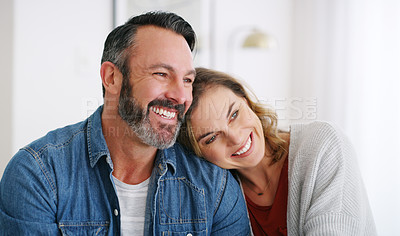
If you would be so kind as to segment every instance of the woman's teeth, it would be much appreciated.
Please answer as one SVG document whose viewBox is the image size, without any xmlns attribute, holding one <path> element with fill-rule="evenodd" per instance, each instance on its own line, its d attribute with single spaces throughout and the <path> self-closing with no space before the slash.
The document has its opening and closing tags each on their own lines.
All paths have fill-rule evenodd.
<svg viewBox="0 0 400 236">
<path fill-rule="evenodd" d="M 251 145 L 252 141 L 250 137 L 249 135 L 249 137 L 244 147 L 245 148 L 243 148 L 237 152 L 232 155 L 236 155 L 234 156 L 239 155 L 240 155 L 248 151 Z"/>
<path fill-rule="evenodd" d="M 171 119 L 175 118 L 176 114 L 176 112 L 171 112 L 158 107 L 151 107 L 151 110 L 157 114 L 163 117 L 163 118 L 170 119 Z"/>
</svg>

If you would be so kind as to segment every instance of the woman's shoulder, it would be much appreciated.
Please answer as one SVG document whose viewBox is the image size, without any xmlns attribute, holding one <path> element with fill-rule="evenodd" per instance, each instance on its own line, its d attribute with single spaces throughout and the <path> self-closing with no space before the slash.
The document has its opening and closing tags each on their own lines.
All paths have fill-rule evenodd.
<svg viewBox="0 0 400 236">
<path fill-rule="evenodd" d="M 291 180 L 297 179 L 301 182 L 307 180 L 313 182 L 318 182 L 318 186 L 322 187 L 334 178 L 348 179 L 358 171 L 356 154 L 350 142 L 338 126 L 328 122 L 315 121 L 307 124 L 298 124 L 291 126 L 291 138 L 289 150 L 289 170 L 292 174 Z M 336 173 L 342 173 L 339 175 Z"/>
<path fill-rule="evenodd" d="M 350 142 L 342 130 L 336 125 L 332 123 L 323 121 L 314 121 L 306 124 L 294 124 L 290 126 L 290 141 L 289 154 L 292 159 L 298 159 L 299 156 L 303 161 L 308 160 L 311 162 L 319 162 L 322 158 L 323 162 L 340 161 L 339 159 L 347 159 L 348 156 L 353 156 L 353 148 Z"/>
<path fill-rule="evenodd" d="M 290 127 L 290 139 L 291 143 L 312 144 L 313 146 L 318 145 L 325 145 L 329 143 L 336 142 L 341 142 L 346 138 L 342 130 L 335 124 L 329 122 L 323 121 L 314 121 L 309 123 L 293 124 Z"/>
<path fill-rule="evenodd" d="M 290 129 L 291 133 L 293 131 L 297 132 L 299 131 L 303 133 L 301 134 L 311 134 L 321 132 L 328 134 L 333 134 L 339 131 L 341 129 L 335 124 L 330 122 L 317 120 L 312 122 L 304 123 L 298 123 L 292 124 L 290 125 Z"/>
</svg>

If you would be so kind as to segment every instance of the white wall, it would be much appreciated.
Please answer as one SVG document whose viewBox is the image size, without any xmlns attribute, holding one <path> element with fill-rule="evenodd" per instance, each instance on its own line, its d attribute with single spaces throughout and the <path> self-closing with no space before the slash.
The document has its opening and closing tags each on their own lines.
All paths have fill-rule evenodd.
<svg viewBox="0 0 400 236">
<path fill-rule="evenodd" d="M 83 120 L 87 115 L 87 101 L 93 100 L 97 103 L 101 103 L 101 80 L 99 74 L 100 62 L 103 44 L 108 33 L 112 28 L 112 14 L 111 1 L 100 1 L 96 0 L 86 1 L 74 0 L 64 1 L 42 0 L 16 0 L 14 15 L 14 47 L 13 126 L 13 151 L 46 134 L 50 130 Z"/>
<path fill-rule="evenodd" d="M 99 74 L 100 62 L 103 44 L 107 35 L 112 28 L 112 0 L 94 0 L 86 1 L 74 0 L 64 1 L 42 0 L 16 0 L 12 1 L 1 1 L 0 8 L 0 27 L 2 34 L 0 46 L 1 52 L 0 61 L 2 88 L 0 104 L 2 113 L 0 120 L 1 125 L 0 146 L 0 175 L 11 157 L 19 148 L 44 135 L 50 130 L 83 120 L 102 102 L 101 81 Z"/>
<path fill-rule="evenodd" d="M 0 59 L 1 82 L 0 103 L 0 109 L 1 113 L 0 120 L 0 170 L 0 177 L 12 153 L 12 139 L 13 135 L 12 124 L 12 101 L 13 63 L 13 20 L 14 14 L 12 1 L 0 1 L 0 30 L 1 34 L 0 51 L 1 52 Z"/>
<path fill-rule="evenodd" d="M 400 34 L 400 2 L 390 0 L 347 0 L 343 1 L 317 0 L 295 1 L 294 7 L 293 36 L 293 63 L 291 67 L 293 74 L 291 84 L 293 97 L 315 96 L 317 104 L 317 118 L 338 124 L 349 137 L 355 148 L 379 235 L 396 235 L 398 231 L 397 227 L 400 222 L 400 218 L 397 214 L 400 210 L 400 173 L 398 169 L 400 165 L 399 137 L 400 127 L 400 97 L 399 93 L 400 83 L 400 48 L 399 44 Z"/>
<path fill-rule="evenodd" d="M 288 119 L 287 115 L 289 108 L 286 103 L 290 98 L 290 88 L 289 84 L 291 73 L 289 69 L 291 61 L 292 0 L 249 0 L 245 1 L 239 0 L 220 0 L 218 1 L 213 1 L 215 15 L 215 19 L 212 23 L 213 37 L 215 41 L 213 47 L 215 50 L 213 54 L 215 58 L 214 68 L 231 73 L 246 82 L 260 99 L 274 106 L 276 105 L 280 106 L 278 113 L 280 117 L 280 121 L 281 125 L 286 125 Z M 246 36 L 249 35 L 254 28 L 258 29 L 269 35 L 275 39 L 277 43 L 277 47 L 269 50 L 251 49 L 242 48 L 241 46 Z"/>
</svg>

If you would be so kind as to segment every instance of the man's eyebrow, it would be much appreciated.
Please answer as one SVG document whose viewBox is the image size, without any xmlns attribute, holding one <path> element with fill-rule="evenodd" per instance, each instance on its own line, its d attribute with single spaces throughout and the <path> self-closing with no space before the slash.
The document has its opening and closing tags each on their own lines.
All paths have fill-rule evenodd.
<svg viewBox="0 0 400 236">
<path fill-rule="evenodd" d="M 196 74 L 196 71 L 194 69 L 189 71 L 188 72 L 186 75 L 193 75 L 195 78 Z"/>
<path fill-rule="evenodd" d="M 158 63 L 160 64 L 155 64 L 150 66 L 149 69 L 153 69 L 162 68 L 166 69 L 174 73 L 175 73 L 175 69 L 170 65 L 163 63 Z M 193 69 L 191 70 L 189 70 L 186 75 L 191 75 L 195 76 L 196 75 L 196 71 Z"/>
<path fill-rule="evenodd" d="M 208 132 L 206 133 L 201 135 L 197 138 L 197 142 L 198 142 L 205 137 L 213 133 L 214 132 Z"/>
<path fill-rule="evenodd" d="M 159 64 L 155 64 L 150 66 L 149 69 L 152 69 L 163 68 L 173 72 L 175 71 L 173 67 L 167 64 L 161 63 Z"/>
</svg>

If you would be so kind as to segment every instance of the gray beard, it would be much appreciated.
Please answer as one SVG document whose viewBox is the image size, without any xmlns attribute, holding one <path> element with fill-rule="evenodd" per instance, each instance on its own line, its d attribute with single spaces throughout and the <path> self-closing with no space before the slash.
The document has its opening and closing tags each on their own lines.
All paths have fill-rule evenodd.
<svg viewBox="0 0 400 236">
<path fill-rule="evenodd" d="M 163 124 L 159 123 L 159 128 L 155 128 L 151 125 L 149 117 L 149 113 L 150 105 L 146 110 L 141 108 L 138 102 L 134 98 L 130 98 L 131 90 L 130 86 L 126 84 L 122 86 L 121 93 L 119 101 L 118 111 L 120 116 L 130 127 L 132 132 L 144 143 L 148 145 L 156 147 L 158 149 L 165 149 L 171 147 L 175 143 L 182 123 L 183 117 L 178 120 L 176 125 L 171 125 Z"/>
</svg>

